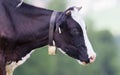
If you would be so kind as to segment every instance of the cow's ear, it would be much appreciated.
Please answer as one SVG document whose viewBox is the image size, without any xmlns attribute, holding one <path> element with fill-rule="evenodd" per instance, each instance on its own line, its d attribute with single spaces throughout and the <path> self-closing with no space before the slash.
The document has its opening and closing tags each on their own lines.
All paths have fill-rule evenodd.
<svg viewBox="0 0 120 75">
<path fill-rule="evenodd" d="M 71 15 L 71 10 L 68 10 L 64 13 L 66 13 L 66 15 Z"/>
<path fill-rule="evenodd" d="M 72 7 L 66 10 L 65 12 L 67 16 L 71 15 L 71 12 L 76 10 L 79 11 L 82 9 L 82 6 L 78 7 Z"/>
<path fill-rule="evenodd" d="M 68 9 L 65 11 L 65 13 L 67 16 L 71 15 L 71 11 L 75 10 L 74 9 L 74 7 L 72 7 Z"/>
</svg>

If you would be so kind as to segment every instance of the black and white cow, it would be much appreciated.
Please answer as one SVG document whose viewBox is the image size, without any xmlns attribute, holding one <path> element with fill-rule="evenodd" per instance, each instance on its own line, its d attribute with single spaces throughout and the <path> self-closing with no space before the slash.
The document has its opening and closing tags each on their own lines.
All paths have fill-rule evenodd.
<svg viewBox="0 0 120 75">
<path fill-rule="evenodd" d="M 42 47 L 49 44 L 49 32 L 51 16 L 52 15 L 54 11 L 41 8 L 39 8 L 23 3 L 22 3 L 18 0 L 0 0 L 0 75 L 12 75 L 13 72 L 15 68 L 24 63 L 30 56 L 30 55 L 34 50 L 34 49 Z M 70 8 L 64 12 L 56 12 L 56 15 L 52 17 L 55 17 L 54 22 L 55 25 L 53 31 L 53 36 L 54 46 L 55 46 L 61 51 L 65 54 L 77 60 L 79 63 L 84 64 L 92 63 L 95 61 L 96 57 L 96 53 L 94 52 L 92 47 L 89 41 L 87 36 L 86 27 L 84 22 L 79 14 L 79 10 L 77 7 L 74 7 Z"/>
</svg>

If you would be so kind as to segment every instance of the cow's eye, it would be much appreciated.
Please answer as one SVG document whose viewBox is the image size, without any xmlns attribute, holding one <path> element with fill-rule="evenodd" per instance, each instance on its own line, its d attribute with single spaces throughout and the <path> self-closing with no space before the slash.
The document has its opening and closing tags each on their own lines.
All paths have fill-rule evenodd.
<svg viewBox="0 0 120 75">
<path fill-rule="evenodd" d="M 78 29 L 74 28 L 72 29 L 71 30 L 71 34 L 74 35 L 78 35 L 79 33 Z"/>
</svg>

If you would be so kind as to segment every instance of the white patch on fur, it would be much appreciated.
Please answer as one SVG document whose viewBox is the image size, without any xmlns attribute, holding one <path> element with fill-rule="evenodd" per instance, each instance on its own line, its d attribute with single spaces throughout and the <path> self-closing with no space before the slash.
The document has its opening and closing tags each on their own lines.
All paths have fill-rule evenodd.
<svg viewBox="0 0 120 75">
<path fill-rule="evenodd" d="M 58 48 L 59 51 L 65 55 L 69 56 L 60 48 Z"/>
<path fill-rule="evenodd" d="M 60 27 L 59 28 L 59 34 L 61 34 L 62 33 Z"/>
<path fill-rule="evenodd" d="M 81 15 L 78 9 L 76 8 L 75 7 L 73 11 L 71 11 L 72 18 L 77 22 L 78 22 L 83 31 L 85 43 L 87 48 L 87 52 L 90 59 L 91 56 L 95 56 L 96 58 L 96 53 L 95 53 L 89 40 L 87 35 L 85 22 L 84 21 L 81 17 Z"/>
<path fill-rule="evenodd" d="M 18 61 L 17 63 L 13 61 L 11 64 L 7 65 L 6 66 L 6 71 L 7 75 L 13 75 L 14 70 L 19 66 L 23 64 L 30 56 L 34 51 L 35 50 L 32 51 L 24 57 L 23 56 L 22 60 Z"/>
<path fill-rule="evenodd" d="M 20 7 L 24 1 L 25 0 L 21 0 L 21 2 L 15 7 Z"/>
</svg>

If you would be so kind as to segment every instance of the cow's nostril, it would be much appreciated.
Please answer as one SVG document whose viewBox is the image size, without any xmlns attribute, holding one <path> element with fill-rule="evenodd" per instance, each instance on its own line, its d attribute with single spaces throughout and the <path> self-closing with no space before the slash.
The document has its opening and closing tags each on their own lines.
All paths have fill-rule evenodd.
<svg viewBox="0 0 120 75">
<path fill-rule="evenodd" d="M 96 56 L 92 56 L 88 59 L 90 59 L 90 63 L 91 63 L 95 62 L 96 58 Z"/>
</svg>

